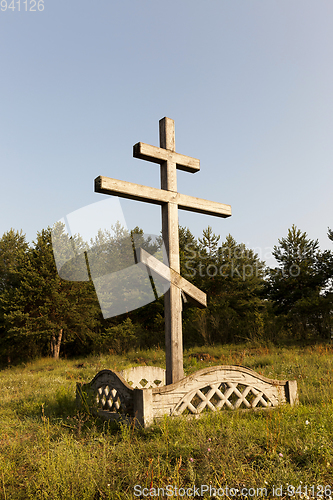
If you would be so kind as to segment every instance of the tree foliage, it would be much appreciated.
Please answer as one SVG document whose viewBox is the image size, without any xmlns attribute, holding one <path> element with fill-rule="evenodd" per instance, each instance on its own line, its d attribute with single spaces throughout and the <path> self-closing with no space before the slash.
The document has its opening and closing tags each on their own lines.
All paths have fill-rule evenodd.
<svg viewBox="0 0 333 500">
<path fill-rule="evenodd" d="M 333 229 L 332 231 L 329 227 L 328 230 L 328 237 L 332 242 L 333 240 Z"/>
<path fill-rule="evenodd" d="M 10 359 L 49 355 L 58 357 L 61 342 L 68 346 L 70 354 L 74 354 L 78 345 L 85 346 L 86 351 L 90 340 L 96 333 L 99 317 L 99 310 L 92 284 L 62 280 L 57 273 L 54 260 L 51 241 L 51 231 L 49 228 L 37 234 L 37 238 L 31 248 L 26 249 L 20 264 L 17 268 L 16 287 L 6 287 L 1 294 L 1 307 L 3 318 L 1 343 L 0 347 L 2 354 L 6 354 Z"/>
<path fill-rule="evenodd" d="M 60 223 L 52 232 L 49 228 L 37 233 L 36 241 L 29 246 L 22 232 L 7 231 L 0 240 L 0 357 L 2 361 L 31 358 L 37 356 L 81 355 L 90 352 L 120 352 L 139 347 L 164 346 L 164 296 L 144 306 L 107 319 L 103 317 L 92 279 L 119 271 L 135 264 L 135 249 L 140 247 L 162 259 L 162 239 L 149 238 L 138 226 L 129 232 L 117 224 L 108 231 L 100 231 L 94 240 L 86 244 L 78 234 L 70 237 Z M 287 336 L 291 338 L 330 338 L 333 324 L 333 255 L 331 251 L 320 252 L 318 240 L 312 240 L 294 225 L 289 229 L 286 237 L 279 239 L 273 251 L 278 266 L 269 270 L 254 251 L 239 243 L 229 234 L 224 241 L 208 226 L 200 238 L 196 239 L 188 228 L 179 227 L 181 275 L 207 294 L 208 302 L 206 309 L 198 309 L 184 302 L 183 309 L 184 345 L 274 340 Z M 132 281 L 123 279 L 121 285 L 128 294 L 139 297 L 144 293 L 140 284 L 134 286 Z M 105 287 L 108 302 L 116 301 L 119 294 L 117 287 Z M 333 243 L 333 231 L 328 228 L 328 237 Z M 57 246 L 56 261 L 53 253 Z M 150 278 L 154 290 L 156 283 Z"/>
<path fill-rule="evenodd" d="M 201 336 L 201 342 L 208 343 L 238 341 L 263 337 L 263 319 L 262 312 L 264 305 L 260 295 L 263 287 L 264 265 L 252 249 L 247 249 L 245 245 L 237 243 L 230 234 L 223 243 L 218 247 L 219 237 L 208 227 L 203 233 L 203 237 L 195 244 L 193 239 L 188 235 L 187 253 L 184 252 L 183 267 L 186 271 L 183 276 L 191 281 L 202 290 L 206 292 L 208 297 L 208 307 L 204 310 L 193 309 L 189 314 L 191 320 L 187 322 L 187 328 L 193 339 L 196 343 Z M 193 333 L 193 329 L 198 333 L 197 338 Z M 185 345 L 187 340 L 185 331 Z"/>
<path fill-rule="evenodd" d="M 295 336 L 299 336 L 304 339 L 313 334 L 327 335 L 330 330 L 330 305 L 325 293 L 326 287 L 330 279 L 331 253 L 327 251 L 320 252 L 318 240 L 309 239 L 306 232 L 302 232 L 294 225 L 288 231 L 287 237 L 278 240 L 278 245 L 274 247 L 273 254 L 279 265 L 275 268 L 270 270 L 266 291 L 268 297 L 273 303 L 276 314 L 283 318 L 285 327 Z"/>
</svg>

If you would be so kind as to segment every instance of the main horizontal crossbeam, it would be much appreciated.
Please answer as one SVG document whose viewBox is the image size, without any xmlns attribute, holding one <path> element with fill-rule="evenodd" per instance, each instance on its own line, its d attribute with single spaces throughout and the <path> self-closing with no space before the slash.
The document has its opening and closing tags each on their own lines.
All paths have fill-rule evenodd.
<svg viewBox="0 0 333 500">
<path fill-rule="evenodd" d="M 159 205 L 163 205 L 167 203 L 173 203 L 177 204 L 179 209 L 225 218 L 231 216 L 231 206 L 216 202 L 206 200 L 170 191 L 155 188 L 115 179 L 102 176 L 95 178 L 95 192 L 102 193 L 145 202 Z"/>
</svg>

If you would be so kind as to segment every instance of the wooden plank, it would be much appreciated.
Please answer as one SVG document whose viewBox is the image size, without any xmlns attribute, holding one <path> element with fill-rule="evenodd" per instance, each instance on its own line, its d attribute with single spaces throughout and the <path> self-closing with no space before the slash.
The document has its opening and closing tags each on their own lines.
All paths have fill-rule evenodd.
<svg viewBox="0 0 333 500">
<path fill-rule="evenodd" d="M 183 363 L 183 349 L 182 326 L 182 309 L 181 290 L 171 283 L 170 287 L 164 295 L 165 315 L 165 334 L 166 356 L 166 384 L 172 384 L 184 378 Z"/>
<path fill-rule="evenodd" d="M 154 188 L 100 176 L 95 179 L 95 191 L 127 198 L 139 201 L 161 205 L 162 209 L 162 235 L 170 267 L 170 286 L 164 296 L 165 306 L 166 367 L 166 384 L 173 384 L 183 378 L 182 322 L 181 316 L 182 308 L 181 296 L 183 292 L 201 307 L 206 306 L 206 297 L 203 293 L 180 276 L 178 208 L 185 210 L 224 218 L 231 216 L 231 206 L 177 193 L 177 168 L 192 173 L 197 172 L 200 168 L 200 160 L 180 154 L 175 152 L 175 133 L 174 120 L 164 117 L 159 121 L 160 143 L 160 148 L 139 142 L 133 146 L 133 156 L 145 160 L 160 164 L 161 189 Z"/>
<path fill-rule="evenodd" d="M 191 303 L 200 308 L 207 308 L 207 295 L 201 290 L 194 286 L 194 285 L 178 274 L 176 275 L 173 270 L 171 270 L 175 284 L 182 290 Z M 177 284 L 177 280 L 179 280 L 178 286 Z"/>
<path fill-rule="evenodd" d="M 172 283 L 182 290 L 192 303 L 200 308 L 205 308 L 207 305 L 207 299 L 206 294 L 184 278 L 178 273 L 161 262 L 142 248 L 137 250 L 137 256 L 138 262 L 140 262 L 147 266 L 150 270 L 156 273 L 164 279 Z"/>
<path fill-rule="evenodd" d="M 179 209 L 200 213 L 202 214 L 216 216 L 224 218 L 231 216 L 231 206 L 229 205 L 203 199 L 178 193 L 176 200 Z"/>
<path fill-rule="evenodd" d="M 164 295 L 165 315 L 165 336 L 166 358 L 166 384 L 171 384 L 184 378 L 183 365 L 183 348 L 182 325 L 182 303 L 181 290 L 171 282 L 169 288 Z M 177 272 L 180 273 L 178 208 L 177 204 L 173 202 L 169 202 L 161 206 L 162 224 L 162 235 L 168 259 L 169 266 Z M 160 166 L 161 190 L 170 192 L 170 194 L 177 193 L 177 172 L 176 157 L 162 162 Z M 166 148 L 165 151 L 175 151 L 175 138 L 174 121 L 166 117 L 159 121 L 160 131 L 160 148 Z"/>
<path fill-rule="evenodd" d="M 229 390 L 227 390 L 225 396 L 229 393 L 234 391 L 237 384 L 248 386 L 256 393 L 265 395 L 270 401 L 273 407 L 288 401 L 291 405 L 297 404 L 297 381 L 282 381 L 269 379 L 247 368 L 239 366 L 217 366 L 215 367 L 205 368 L 172 385 L 152 389 L 153 399 L 154 415 L 172 414 L 176 414 L 175 410 L 182 400 L 189 396 L 193 396 L 196 390 L 208 386 L 215 386 L 225 382 L 229 386 Z M 292 385 L 293 396 L 291 398 L 286 389 L 288 385 Z"/>
<path fill-rule="evenodd" d="M 175 129 L 174 120 L 167 117 L 163 117 L 159 122 L 159 130 L 160 144 L 160 148 L 165 149 L 172 151 L 175 151 Z"/>
<path fill-rule="evenodd" d="M 161 189 L 146 186 L 101 176 L 95 178 L 95 192 L 113 195 L 154 204 L 163 205 L 166 203 L 176 203 L 179 209 L 225 218 L 231 216 L 231 206 L 224 204 L 210 201 Z"/>
<path fill-rule="evenodd" d="M 114 195 L 139 201 L 161 205 L 170 201 L 171 195 L 168 191 L 137 184 L 126 181 L 119 180 L 102 176 L 100 176 L 95 179 L 95 192 L 103 193 L 105 194 Z"/>
<path fill-rule="evenodd" d="M 133 146 L 133 156 L 140 159 L 160 164 L 164 162 L 169 161 L 176 163 L 177 169 L 189 172 L 194 173 L 200 170 L 200 160 L 195 158 L 180 154 L 168 149 L 161 148 L 140 142 Z"/>
</svg>

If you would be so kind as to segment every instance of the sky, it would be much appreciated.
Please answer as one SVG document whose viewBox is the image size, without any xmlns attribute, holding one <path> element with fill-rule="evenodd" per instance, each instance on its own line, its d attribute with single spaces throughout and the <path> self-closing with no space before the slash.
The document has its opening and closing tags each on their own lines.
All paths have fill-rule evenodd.
<svg viewBox="0 0 333 500">
<path fill-rule="evenodd" d="M 87 206 L 104 201 L 82 213 L 88 227 L 90 217 L 96 227 L 113 215 L 111 197 L 94 192 L 94 179 L 100 175 L 160 188 L 159 165 L 132 157 L 132 147 L 139 141 L 159 146 L 158 121 L 166 116 L 175 120 L 176 152 L 200 159 L 201 170 L 194 174 L 178 170 L 178 192 L 231 205 L 232 217 L 224 219 L 179 210 L 179 222 L 199 238 L 209 224 L 223 241 L 228 234 L 256 251 L 261 259 L 272 265 L 271 250 L 294 224 L 312 239 L 318 239 L 321 249 L 333 249 L 326 230 L 333 227 L 333 97 L 333 0 L 158 0 L 40 0 L 17 1 L 0 3 L 0 187 L 0 235 L 12 228 L 23 232 L 31 243 L 38 232 L 56 222 Z M 124 199 L 120 204 L 128 228 L 139 226 L 147 233 L 161 234 L 160 207 Z"/>
</svg>

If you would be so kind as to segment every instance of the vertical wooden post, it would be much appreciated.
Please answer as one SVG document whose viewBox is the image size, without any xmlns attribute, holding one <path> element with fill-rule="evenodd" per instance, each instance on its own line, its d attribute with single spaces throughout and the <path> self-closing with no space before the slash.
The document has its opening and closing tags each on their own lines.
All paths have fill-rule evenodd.
<svg viewBox="0 0 333 500">
<path fill-rule="evenodd" d="M 182 302 L 180 289 L 171 283 L 168 291 L 165 295 L 164 303 L 165 315 L 166 369 L 166 384 L 168 385 L 176 382 L 182 379 L 184 375 L 183 370 L 183 351 L 182 328 Z M 166 250 L 170 268 L 180 274 L 179 245 L 178 206 L 176 203 L 167 203 L 162 206 L 162 235 Z M 174 121 L 168 118 L 163 118 L 159 123 L 160 129 L 160 147 L 171 151 L 175 151 L 175 138 Z M 170 191 L 177 192 L 176 162 L 168 160 L 161 164 L 161 188 Z"/>
<path fill-rule="evenodd" d="M 144 427 L 147 427 L 153 423 L 154 414 L 153 413 L 153 406 L 152 404 L 153 400 L 152 393 L 152 389 L 140 389 L 136 388 L 133 392 L 133 406 L 134 416 L 138 424 Z"/>
<path fill-rule="evenodd" d="M 134 145 L 133 150 L 134 157 L 160 164 L 161 178 L 161 190 L 149 187 L 100 176 L 95 179 L 95 191 L 103 193 L 162 205 L 162 235 L 169 263 L 169 267 L 177 278 L 178 286 L 171 279 L 170 288 L 165 295 L 165 328 L 166 350 L 166 385 L 177 382 L 184 377 L 183 368 L 182 310 L 181 288 L 179 284 L 180 272 L 179 245 L 178 208 L 221 217 L 229 217 L 231 213 L 231 207 L 220 203 L 212 202 L 181 194 L 177 192 L 177 168 L 189 172 L 194 173 L 200 170 L 200 163 L 197 159 L 176 153 L 175 148 L 175 137 L 174 120 L 165 117 L 159 121 L 160 144 L 159 148 L 140 142 Z M 206 307 L 206 301 L 199 290 L 199 295 L 195 292 L 196 303 Z M 187 280 L 182 280 L 183 286 Z M 186 285 L 187 291 L 190 283 Z"/>
</svg>

